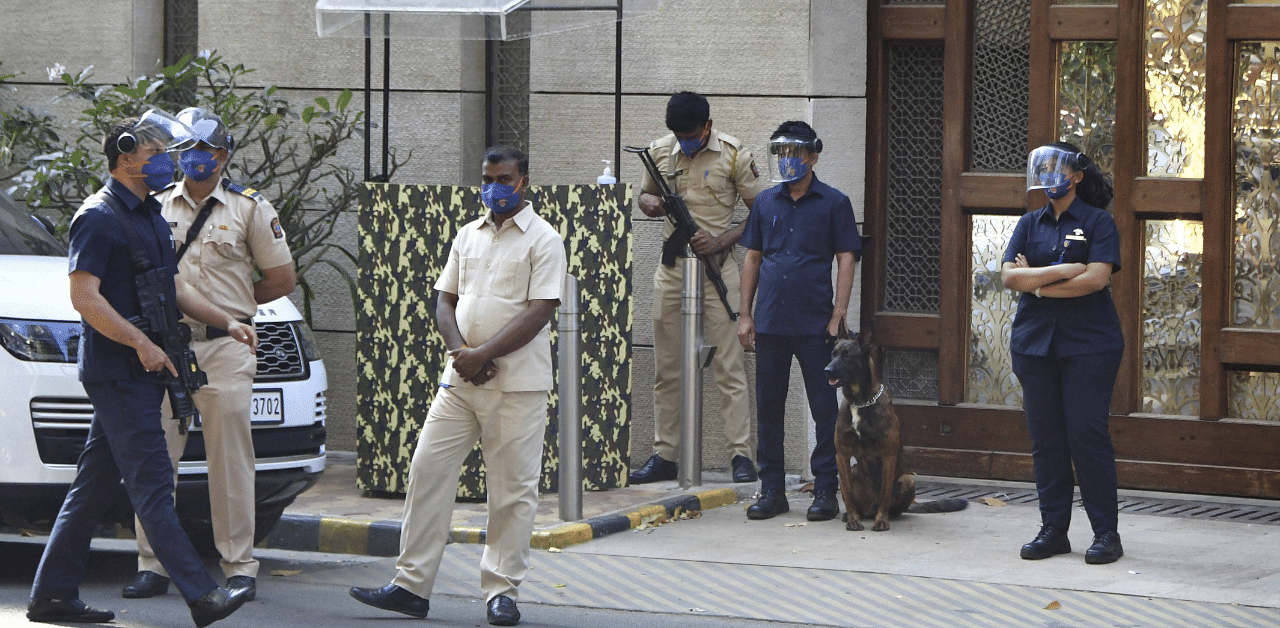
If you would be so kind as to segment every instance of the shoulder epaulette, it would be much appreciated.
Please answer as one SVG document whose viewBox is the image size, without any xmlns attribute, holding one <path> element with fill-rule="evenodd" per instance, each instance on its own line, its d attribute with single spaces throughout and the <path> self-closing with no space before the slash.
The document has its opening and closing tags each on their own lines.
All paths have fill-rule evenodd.
<svg viewBox="0 0 1280 628">
<path fill-rule="evenodd" d="M 234 183 L 224 180 L 224 186 L 226 190 L 245 196 L 252 198 L 257 201 L 262 202 L 266 200 L 264 196 L 260 192 L 255 189 L 244 186 L 240 184 Z"/>
<path fill-rule="evenodd" d="M 737 138 L 728 134 L 720 133 L 719 137 L 722 142 L 728 144 L 734 148 L 738 150 L 741 146 L 742 142 Z"/>
</svg>

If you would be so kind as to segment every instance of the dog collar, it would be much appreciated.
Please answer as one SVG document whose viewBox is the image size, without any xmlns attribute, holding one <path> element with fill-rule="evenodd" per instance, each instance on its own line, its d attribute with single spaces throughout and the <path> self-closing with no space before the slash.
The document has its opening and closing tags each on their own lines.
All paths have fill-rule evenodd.
<svg viewBox="0 0 1280 628">
<path fill-rule="evenodd" d="M 853 403 L 851 405 L 856 408 L 861 409 L 866 408 L 875 404 L 884 392 L 885 388 L 883 382 L 875 395 L 867 402 L 863 404 L 859 404 Z"/>
</svg>

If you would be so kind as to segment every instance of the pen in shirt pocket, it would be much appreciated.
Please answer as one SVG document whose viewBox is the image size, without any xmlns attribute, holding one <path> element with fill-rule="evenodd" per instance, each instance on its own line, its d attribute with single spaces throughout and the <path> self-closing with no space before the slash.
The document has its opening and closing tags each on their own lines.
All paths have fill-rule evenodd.
<svg viewBox="0 0 1280 628">
<path fill-rule="evenodd" d="M 776 226 L 776 224 L 777 216 L 775 215 L 772 220 L 772 225 L 770 226 Z"/>
</svg>

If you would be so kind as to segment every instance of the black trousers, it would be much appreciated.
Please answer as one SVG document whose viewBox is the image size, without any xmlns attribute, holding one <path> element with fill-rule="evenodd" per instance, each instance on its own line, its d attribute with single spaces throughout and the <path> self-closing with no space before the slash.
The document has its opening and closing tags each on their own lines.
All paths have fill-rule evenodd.
<svg viewBox="0 0 1280 628">
<path fill-rule="evenodd" d="M 783 490 L 785 486 L 784 419 L 792 359 L 798 362 L 802 373 L 809 404 L 815 425 L 815 447 L 810 458 L 810 469 L 814 476 L 814 493 L 835 492 L 838 487 L 834 440 L 834 427 L 838 410 L 836 389 L 828 383 L 824 370 L 831 359 L 832 339 L 825 336 L 790 336 L 767 334 L 756 334 L 756 380 L 758 435 L 757 456 L 762 489 Z"/>
<path fill-rule="evenodd" d="M 1118 530 L 1117 480 L 1114 447 L 1108 429 L 1109 407 L 1122 353 L 1117 351 L 1060 358 L 1012 354 L 1013 370 L 1023 387 L 1025 412 L 1033 446 L 1034 471 L 1043 523 L 1064 531 L 1069 529 L 1075 484 L 1078 479 L 1083 503 L 1095 535 Z"/>
</svg>

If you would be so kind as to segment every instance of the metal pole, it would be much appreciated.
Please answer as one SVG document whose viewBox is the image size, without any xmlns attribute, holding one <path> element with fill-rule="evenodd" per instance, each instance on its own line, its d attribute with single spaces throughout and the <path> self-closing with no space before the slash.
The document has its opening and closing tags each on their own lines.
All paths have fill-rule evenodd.
<svg viewBox="0 0 1280 628">
<path fill-rule="evenodd" d="M 390 89 L 391 33 L 390 12 L 384 14 L 384 60 L 383 93 L 382 153 L 382 170 L 380 178 L 380 182 L 389 182 L 388 160 L 389 156 L 389 111 Z"/>
<path fill-rule="evenodd" d="M 703 289 L 701 261 L 695 256 L 690 255 L 684 259 L 684 276 L 681 311 L 682 317 L 681 396 L 680 412 L 681 440 L 678 482 L 683 489 L 701 485 L 702 419 L 702 365 L 704 361 L 702 329 Z"/>
<path fill-rule="evenodd" d="M 581 402 L 580 295 L 578 281 L 573 275 L 565 274 L 561 303 L 559 309 L 559 343 L 558 352 L 559 382 L 559 502 L 560 516 L 563 521 L 577 521 L 582 519 L 582 468 L 581 433 L 582 429 Z"/>
<path fill-rule="evenodd" d="M 618 181 L 622 181 L 621 174 L 621 147 L 622 83 L 623 23 L 623 0 L 618 0 L 617 6 L 615 34 L 615 97 L 614 110 L 615 152 L 613 166 L 613 175 Z"/>
<path fill-rule="evenodd" d="M 367 11 L 364 16 L 365 52 L 364 119 L 364 181 L 370 181 L 371 173 L 371 140 L 370 129 L 372 112 L 370 111 L 371 91 L 371 15 Z"/>
</svg>

